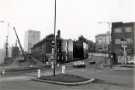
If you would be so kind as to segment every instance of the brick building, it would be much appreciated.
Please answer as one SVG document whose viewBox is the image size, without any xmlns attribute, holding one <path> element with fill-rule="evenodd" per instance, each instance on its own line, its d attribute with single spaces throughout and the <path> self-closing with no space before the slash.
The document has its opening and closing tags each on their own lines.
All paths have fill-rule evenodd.
<svg viewBox="0 0 135 90">
<path fill-rule="evenodd" d="M 134 26 L 135 28 L 135 23 L 132 22 L 128 23 L 118 22 L 114 22 L 116 23 L 112 23 L 112 27 L 111 38 L 112 42 L 111 43 L 111 50 L 114 55 L 115 53 L 116 58 L 114 62 L 115 63 L 121 63 L 125 62 L 123 60 L 124 53 L 123 46 L 123 42 L 125 42 L 126 47 L 126 51 L 125 49 L 127 55 L 125 56 L 127 56 L 127 60 L 128 60 L 132 57 L 133 57 L 135 50 L 134 52 L 135 46 L 134 48 L 135 44 L 135 30 Z"/>
</svg>

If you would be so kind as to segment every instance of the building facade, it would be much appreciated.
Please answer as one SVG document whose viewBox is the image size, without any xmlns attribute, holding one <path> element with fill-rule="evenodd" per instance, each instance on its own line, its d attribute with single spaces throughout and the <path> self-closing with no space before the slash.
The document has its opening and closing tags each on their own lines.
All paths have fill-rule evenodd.
<svg viewBox="0 0 135 90">
<path fill-rule="evenodd" d="M 3 64 L 4 63 L 5 53 L 4 49 L 0 49 L 0 64 Z"/>
<path fill-rule="evenodd" d="M 36 45 L 37 41 L 38 43 L 40 39 L 40 31 L 29 30 L 25 32 L 24 43 L 24 47 L 25 51 L 30 53 L 31 51 L 31 49 L 35 43 Z"/>
<path fill-rule="evenodd" d="M 19 48 L 20 47 L 14 46 L 12 48 L 12 58 L 14 58 L 18 57 L 20 53 Z"/>
<path fill-rule="evenodd" d="M 95 48 L 97 52 L 104 52 L 108 51 L 108 45 L 110 44 L 111 40 L 111 36 L 110 32 L 106 32 L 108 33 L 96 35 L 95 40 L 96 38 L 96 48 Z"/>
<path fill-rule="evenodd" d="M 54 40 L 54 36 L 55 35 L 51 34 L 47 36 L 43 39 L 37 43 L 33 45 L 32 49 L 31 47 L 31 52 L 33 56 L 42 62 L 44 62 L 48 61 L 48 58 L 52 56 L 52 41 Z"/>
<path fill-rule="evenodd" d="M 112 23 L 112 27 L 111 40 L 112 38 L 111 47 L 111 51 L 116 57 L 114 58 L 116 58 L 114 62 L 115 63 L 124 63 L 123 55 L 124 56 L 126 53 L 127 59 L 128 60 L 132 57 L 133 57 L 135 50 L 134 52 L 135 48 L 135 27 L 134 29 L 135 23 L 132 22 L 128 23 L 118 22 L 114 22 L 116 23 Z"/>
</svg>

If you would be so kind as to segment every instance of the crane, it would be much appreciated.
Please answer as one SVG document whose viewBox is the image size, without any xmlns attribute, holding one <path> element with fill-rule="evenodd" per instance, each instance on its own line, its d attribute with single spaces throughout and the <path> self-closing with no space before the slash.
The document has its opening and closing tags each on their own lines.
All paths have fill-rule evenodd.
<svg viewBox="0 0 135 90">
<path fill-rule="evenodd" d="M 16 28 L 14 26 L 13 29 L 17 38 L 18 43 L 21 50 L 22 54 L 24 58 L 24 61 L 28 61 L 32 62 L 37 63 L 40 65 L 44 65 L 43 64 L 31 55 L 28 54 L 24 52 L 24 51 L 21 44 L 20 40 L 16 31 Z"/>
<path fill-rule="evenodd" d="M 16 28 L 14 26 L 13 29 L 17 38 L 18 43 L 21 50 L 22 54 L 24 56 L 24 60 L 26 56 L 22 47 L 20 40 L 16 31 Z"/>
</svg>

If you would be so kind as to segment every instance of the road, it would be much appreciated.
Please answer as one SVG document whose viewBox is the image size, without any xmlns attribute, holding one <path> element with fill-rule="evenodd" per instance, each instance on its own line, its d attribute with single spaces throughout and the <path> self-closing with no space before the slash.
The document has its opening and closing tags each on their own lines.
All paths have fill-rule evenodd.
<svg viewBox="0 0 135 90">
<path fill-rule="evenodd" d="M 112 68 L 114 69 L 100 67 L 100 65 L 89 65 L 87 62 L 87 67 L 85 68 L 77 69 L 79 68 L 74 68 L 70 65 L 72 64 L 67 65 L 66 72 L 67 73 L 73 74 L 89 78 L 95 78 L 97 79 L 95 82 L 84 85 L 72 86 L 67 86 L 51 84 L 41 82 L 37 82 L 30 80 L 32 78 L 36 76 L 36 74 L 35 72 L 29 73 L 31 72 L 15 72 L 10 74 L 3 77 L 1 77 L 0 82 L 0 90 L 134 90 L 134 84 L 133 82 L 135 78 L 134 73 L 134 68 L 126 69 L 122 69 L 118 67 L 119 68 Z M 41 73 L 45 75 L 52 74 L 52 70 L 50 69 L 48 70 L 41 71 L 43 72 Z M 60 69 L 57 69 L 57 73 L 60 73 Z"/>
</svg>

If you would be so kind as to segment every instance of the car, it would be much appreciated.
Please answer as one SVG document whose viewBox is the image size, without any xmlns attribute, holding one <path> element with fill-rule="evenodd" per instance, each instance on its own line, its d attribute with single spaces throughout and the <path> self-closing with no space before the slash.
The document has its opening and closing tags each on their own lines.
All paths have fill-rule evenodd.
<svg viewBox="0 0 135 90">
<path fill-rule="evenodd" d="M 73 67 L 80 68 L 81 68 L 84 67 L 82 68 L 86 67 L 85 62 L 83 61 L 75 61 L 77 62 L 73 62 Z"/>
<path fill-rule="evenodd" d="M 135 60 L 131 60 L 127 62 L 129 63 L 127 64 L 135 64 Z"/>
<path fill-rule="evenodd" d="M 96 62 L 94 61 L 88 61 L 89 64 L 96 64 Z"/>
<path fill-rule="evenodd" d="M 130 59 L 132 60 L 128 60 L 128 64 L 135 64 L 135 56 Z"/>
</svg>

